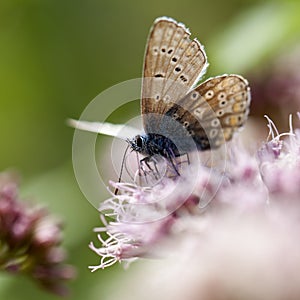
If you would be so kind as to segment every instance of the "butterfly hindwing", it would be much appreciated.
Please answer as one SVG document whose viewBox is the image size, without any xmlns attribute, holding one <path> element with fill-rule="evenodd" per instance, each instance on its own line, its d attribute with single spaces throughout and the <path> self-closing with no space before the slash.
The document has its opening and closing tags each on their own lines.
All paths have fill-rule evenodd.
<svg viewBox="0 0 300 300">
<path fill-rule="evenodd" d="M 239 75 L 223 75 L 209 79 L 198 86 L 177 102 L 177 104 L 170 108 L 167 114 L 182 125 L 185 129 L 186 135 L 193 137 L 198 149 L 203 150 L 220 147 L 226 141 L 230 140 L 239 127 L 245 123 L 249 112 L 250 98 L 250 89 L 247 81 Z"/>
</svg>

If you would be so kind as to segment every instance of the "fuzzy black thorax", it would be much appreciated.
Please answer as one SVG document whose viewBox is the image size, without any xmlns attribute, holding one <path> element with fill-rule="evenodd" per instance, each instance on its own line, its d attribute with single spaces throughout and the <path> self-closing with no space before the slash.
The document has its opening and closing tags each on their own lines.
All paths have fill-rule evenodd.
<svg viewBox="0 0 300 300">
<path fill-rule="evenodd" d="M 127 140 L 133 150 L 138 152 L 146 156 L 152 156 L 156 154 L 168 158 L 173 157 L 180 156 L 178 149 L 174 143 L 168 138 L 162 135 L 158 134 L 149 133 L 149 134 L 135 136 L 132 140 Z"/>
</svg>

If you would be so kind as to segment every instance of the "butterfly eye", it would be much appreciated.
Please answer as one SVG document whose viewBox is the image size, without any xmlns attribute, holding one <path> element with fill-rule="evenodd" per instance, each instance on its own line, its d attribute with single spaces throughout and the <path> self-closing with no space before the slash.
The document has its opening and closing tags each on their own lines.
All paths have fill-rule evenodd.
<svg viewBox="0 0 300 300">
<path fill-rule="evenodd" d="M 142 148 L 143 144 L 143 140 L 139 135 L 136 139 L 136 145 L 140 148 Z"/>
</svg>

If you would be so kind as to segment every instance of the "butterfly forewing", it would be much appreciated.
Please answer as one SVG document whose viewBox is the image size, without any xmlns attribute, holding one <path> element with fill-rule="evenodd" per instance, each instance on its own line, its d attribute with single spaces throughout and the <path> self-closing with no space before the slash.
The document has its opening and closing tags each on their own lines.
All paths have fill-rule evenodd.
<svg viewBox="0 0 300 300">
<path fill-rule="evenodd" d="M 144 65 L 141 110 L 144 121 L 144 127 L 146 132 L 155 132 L 160 123 L 160 115 L 164 114 L 180 99 L 185 96 L 190 89 L 198 80 L 205 70 L 207 63 L 206 55 L 201 45 L 196 39 L 190 40 L 190 33 L 184 25 L 168 18 L 160 18 L 155 21 L 150 33 L 147 44 Z M 147 117 L 147 114 L 155 114 L 156 116 Z"/>
</svg>

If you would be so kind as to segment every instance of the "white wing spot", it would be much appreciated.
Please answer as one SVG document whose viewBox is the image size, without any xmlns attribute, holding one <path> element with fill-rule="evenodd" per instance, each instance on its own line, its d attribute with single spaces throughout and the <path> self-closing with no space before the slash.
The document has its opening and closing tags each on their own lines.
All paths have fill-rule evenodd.
<svg viewBox="0 0 300 300">
<path fill-rule="evenodd" d="M 218 117 L 225 115 L 224 114 L 224 110 L 221 109 L 216 112 L 216 113 Z"/>
<path fill-rule="evenodd" d="M 218 147 L 222 144 L 221 143 L 219 139 L 215 141 L 214 140 L 214 144 L 217 148 Z"/>
<path fill-rule="evenodd" d="M 222 100 L 226 98 L 226 93 L 224 92 L 220 92 L 218 95 L 218 100 L 222 101 Z"/>
<path fill-rule="evenodd" d="M 153 47 L 153 53 L 154 55 L 158 55 L 159 50 L 158 47 Z"/>
<path fill-rule="evenodd" d="M 211 126 L 214 127 L 218 127 L 220 124 L 220 120 L 216 118 L 211 121 Z"/>
<path fill-rule="evenodd" d="M 175 67 L 174 72 L 176 73 L 180 73 L 182 70 L 182 66 L 179 65 Z"/>
<path fill-rule="evenodd" d="M 175 114 L 174 112 L 173 117 L 175 120 L 179 119 L 179 116 L 176 112 Z"/>
<path fill-rule="evenodd" d="M 187 82 L 188 80 L 188 79 L 185 75 L 181 75 L 180 78 L 183 82 Z"/>
<path fill-rule="evenodd" d="M 195 91 L 196 92 L 192 92 L 191 97 L 194 101 L 195 100 L 199 97 L 199 93 Z"/>
<path fill-rule="evenodd" d="M 172 64 L 176 64 L 179 58 L 175 56 L 171 59 L 171 62 Z"/>
<path fill-rule="evenodd" d="M 198 109 L 197 107 L 194 111 L 194 113 L 198 118 L 202 119 L 204 114 L 206 111 L 205 109 L 202 109 L 198 107 Z"/>
<path fill-rule="evenodd" d="M 165 95 L 163 99 L 164 102 L 168 103 L 170 100 L 170 96 L 169 95 Z"/>
<path fill-rule="evenodd" d="M 166 51 L 166 46 L 162 46 L 161 51 L 163 53 L 167 52 Z"/>
<path fill-rule="evenodd" d="M 215 128 L 214 128 L 210 130 L 209 134 L 210 138 L 215 138 L 217 136 L 218 132 L 219 131 Z"/>
<path fill-rule="evenodd" d="M 205 94 L 205 98 L 207 99 L 211 99 L 214 95 L 214 94 L 213 90 L 208 90 Z"/>
<path fill-rule="evenodd" d="M 174 52 L 174 48 L 169 48 L 167 52 L 168 57 L 169 56 Z"/>
<path fill-rule="evenodd" d="M 226 106 L 228 102 L 225 100 L 221 100 L 223 101 L 219 102 L 219 107 L 225 107 Z"/>
</svg>

